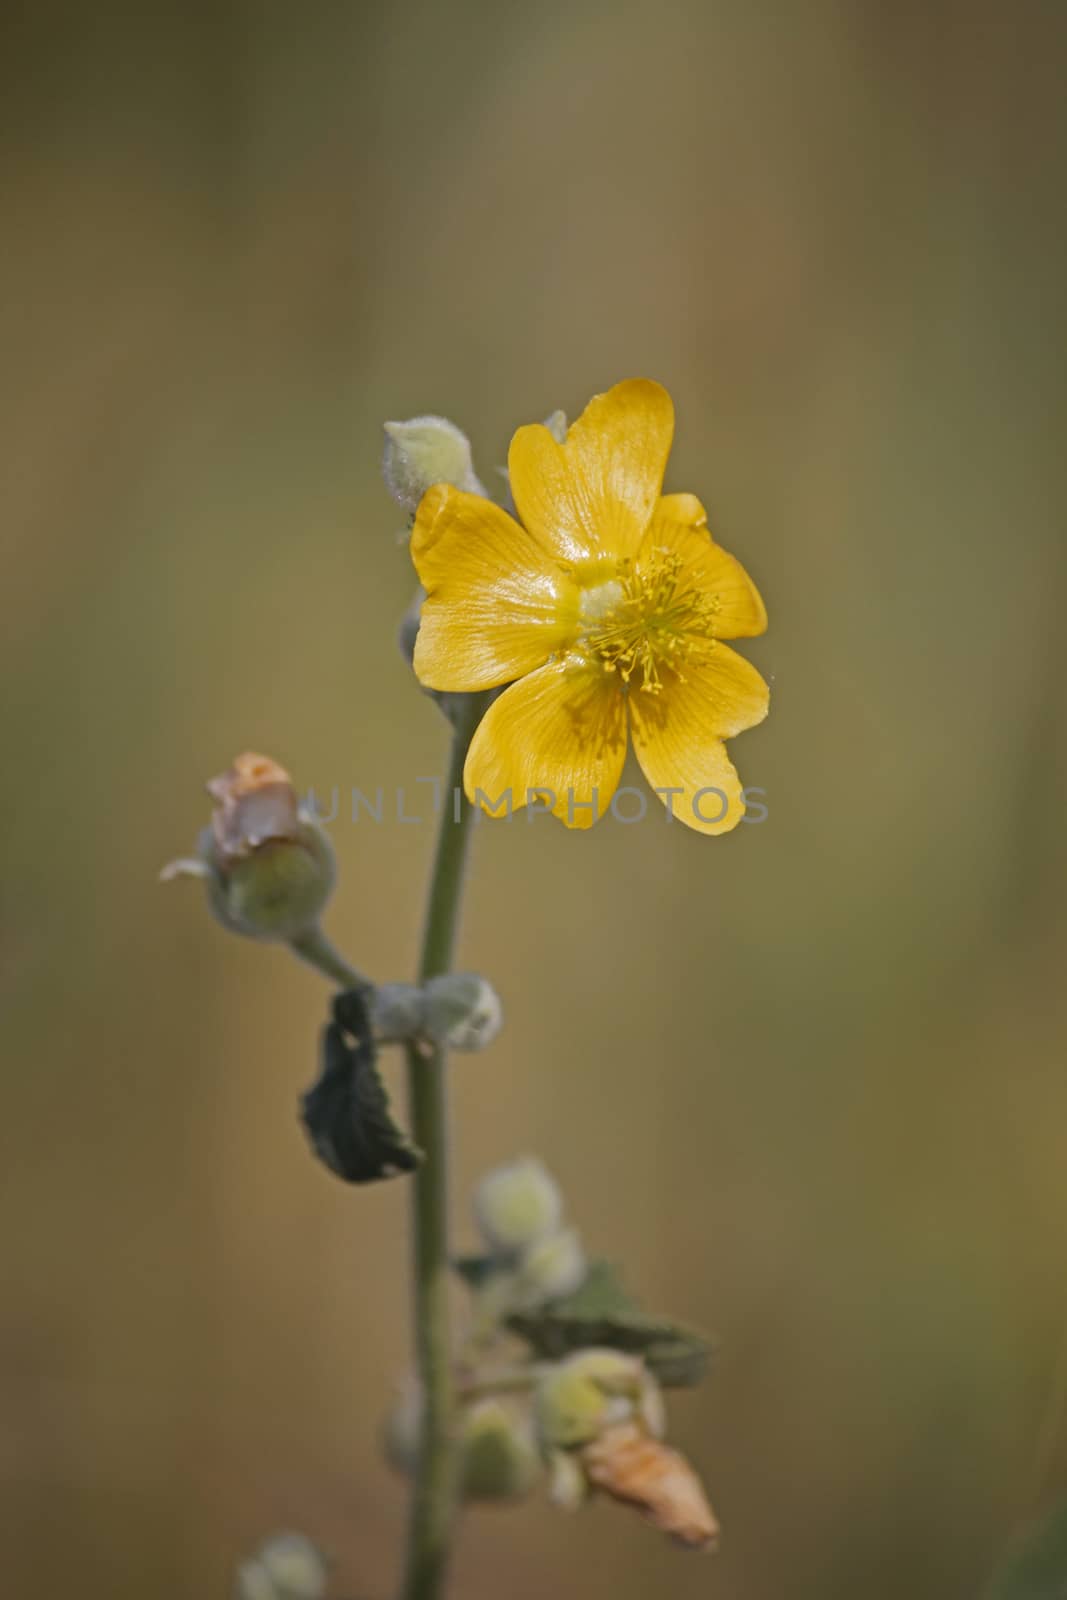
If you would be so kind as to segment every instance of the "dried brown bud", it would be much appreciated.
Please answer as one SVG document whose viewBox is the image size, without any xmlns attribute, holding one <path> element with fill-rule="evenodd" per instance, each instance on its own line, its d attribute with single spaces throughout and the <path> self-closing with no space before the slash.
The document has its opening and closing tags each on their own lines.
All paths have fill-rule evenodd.
<svg viewBox="0 0 1067 1600">
<path fill-rule="evenodd" d="M 610 1427 L 580 1451 L 589 1483 L 622 1503 L 634 1506 L 655 1526 L 688 1548 L 713 1548 L 718 1540 L 719 1526 L 697 1474 L 683 1455 L 650 1436 L 639 1424 L 629 1421 Z"/>
<path fill-rule="evenodd" d="M 210 826 L 201 833 L 198 858 L 174 861 L 160 874 L 165 882 L 180 876 L 195 876 L 205 880 L 210 907 L 229 930 L 259 939 L 293 940 L 315 926 L 332 891 L 336 874 L 334 855 L 328 836 L 310 812 L 302 806 L 287 772 L 270 758 L 248 752 L 237 757 L 230 769 L 206 785 L 215 803 Z"/>
<path fill-rule="evenodd" d="M 299 823 L 299 802 L 289 774 L 271 758 L 246 751 L 238 756 L 227 771 L 206 783 L 207 791 L 216 802 L 212 817 L 212 831 L 217 862 L 224 867 L 245 858 L 266 841 L 294 839 Z"/>
</svg>

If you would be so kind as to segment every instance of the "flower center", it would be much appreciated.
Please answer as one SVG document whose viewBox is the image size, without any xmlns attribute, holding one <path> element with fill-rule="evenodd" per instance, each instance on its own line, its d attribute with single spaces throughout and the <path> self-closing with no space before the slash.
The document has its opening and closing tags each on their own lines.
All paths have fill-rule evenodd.
<svg viewBox="0 0 1067 1600">
<path fill-rule="evenodd" d="M 642 557 L 640 568 L 628 559 L 619 562 L 615 578 L 583 589 L 580 615 L 585 628 L 581 643 L 609 671 L 617 671 L 624 684 L 657 694 L 663 686 L 662 674 L 665 669 L 684 679 L 685 663 L 706 659 L 713 646 L 713 624 L 720 605 L 718 598 L 683 580 L 683 559 L 670 549 L 657 549 Z"/>
</svg>

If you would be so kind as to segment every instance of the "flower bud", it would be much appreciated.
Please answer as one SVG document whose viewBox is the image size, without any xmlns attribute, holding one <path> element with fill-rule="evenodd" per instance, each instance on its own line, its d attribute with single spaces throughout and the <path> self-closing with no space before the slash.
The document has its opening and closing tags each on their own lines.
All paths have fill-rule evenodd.
<svg viewBox="0 0 1067 1600">
<path fill-rule="evenodd" d="M 268 1573 L 258 1560 L 250 1560 L 241 1564 L 237 1570 L 234 1592 L 235 1600 L 279 1600 L 276 1591 Z"/>
<path fill-rule="evenodd" d="M 397 502 L 413 516 L 425 492 L 436 484 L 445 483 L 466 491 L 484 496 L 485 490 L 473 469 L 470 443 L 466 435 L 454 424 L 444 418 L 432 415 L 384 423 L 385 441 L 382 462 L 382 473 L 387 487 Z"/>
<path fill-rule="evenodd" d="M 377 987 L 374 993 L 372 1005 L 374 1035 L 383 1043 L 403 1042 L 424 1034 L 426 1022 L 426 1007 L 424 993 L 418 986 L 405 983 L 387 983 Z"/>
<path fill-rule="evenodd" d="M 463 1498 L 469 1500 L 494 1501 L 521 1499 L 529 1493 L 540 1475 L 541 1463 L 529 1415 L 513 1402 L 498 1398 L 487 1398 L 472 1404 L 463 1417 L 460 1441 L 460 1481 Z"/>
<path fill-rule="evenodd" d="M 586 1279 L 588 1264 L 579 1233 L 575 1229 L 565 1228 L 533 1243 L 522 1251 L 517 1276 L 516 1306 L 528 1310 L 549 1301 L 574 1293 Z"/>
<path fill-rule="evenodd" d="M 477 1186 L 474 1197 L 475 1219 L 490 1249 L 498 1253 L 509 1254 L 526 1248 L 558 1231 L 562 1214 L 562 1198 L 558 1185 L 539 1160 L 524 1158 L 489 1172 Z"/>
<path fill-rule="evenodd" d="M 428 1037 L 436 1043 L 461 1051 L 475 1051 L 485 1048 L 497 1035 L 502 1024 L 502 1007 L 498 996 L 488 981 L 476 974 L 450 974 L 431 979 L 425 986 L 425 1030 Z"/>
<path fill-rule="evenodd" d="M 328 1571 L 325 1559 L 313 1543 L 301 1534 L 285 1533 L 270 1538 L 252 1559 L 238 1569 L 236 1588 L 236 1600 L 320 1600 L 326 1590 Z"/>
<path fill-rule="evenodd" d="M 608 1427 L 631 1418 L 639 1409 L 647 1375 L 640 1360 L 609 1348 L 583 1349 L 551 1367 L 538 1386 L 535 1403 L 538 1430 L 544 1449 L 573 1448 L 586 1444 L 600 1436 Z"/>
<path fill-rule="evenodd" d="M 271 759 L 247 752 L 239 756 L 229 770 L 206 785 L 215 802 L 211 827 L 201 836 L 199 860 L 173 862 L 160 874 L 165 881 L 178 876 L 199 876 L 205 878 L 211 909 L 228 930 L 262 940 L 290 940 L 315 926 L 336 882 L 336 869 L 332 845 L 319 823 L 300 803 L 288 773 Z"/>
</svg>

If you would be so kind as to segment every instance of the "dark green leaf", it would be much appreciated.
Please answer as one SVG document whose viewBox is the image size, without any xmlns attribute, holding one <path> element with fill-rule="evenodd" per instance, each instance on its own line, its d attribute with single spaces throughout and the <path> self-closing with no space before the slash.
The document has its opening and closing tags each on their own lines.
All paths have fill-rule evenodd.
<svg viewBox="0 0 1067 1600">
<path fill-rule="evenodd" d="M 1013 1545 L 1004 1562 L 985 1592 L 984 1600 L 1067 1600 L 1067 1502 L 1061 1502 Z"/>
<path fill-rule="evenodd" d="M 538 1357 L 555 1360 L 573 1351 L 591 1346 L 605 1346 L 641 1356 L 660 1382 L 668 1386 L 696 1385 L 706 1372 L 711 1350 L 710 1342 L 703 1334 L 673 1321 L 645 1314 L 625 1289 L 614 1266 L 604 1261 L 594 1261 L 582 1286 L 572 1294 L 534 1311 L 512 1314 L 507 1325 L 530 1345 Z"/>
<path fill-rule="evenodd" d="M 375 1048 L 368 1005 L 372 992 L 369 987 L 349 990 L 337 996 L 333 1003 L 333 1019 L 322 1032 L 322 1068 L 318 1080 L 301 1098 L 301 1117 L 314 1149 L 326 1166 L 345 1181 L 356 1184 L 375 1181 L 413 1170 L 422 1156 L 393 1121 L 385 1089 L 377 1070 Z"/>
</svg>

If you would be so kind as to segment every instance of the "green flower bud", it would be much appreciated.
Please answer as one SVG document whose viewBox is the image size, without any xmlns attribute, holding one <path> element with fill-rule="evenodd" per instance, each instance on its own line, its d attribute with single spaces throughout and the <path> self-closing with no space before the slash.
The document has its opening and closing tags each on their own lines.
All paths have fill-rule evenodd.
<svg viewBox="0 0 1067 1600">
<path fill-rule="evenodd" d="M 546 1450 L 575 1448 L 588 1443 L 600 1436 L 606 1428 L 632 1417 L 640 1408 L 646 1375 L 641 1360 L 608 1348 L 591 1348 L 580 1351 L 551 1367 L 542 1379 L 536 1392 L 535 1403 L 537 1426 L 542 1445 Z"/>
<path fill-rule="evenodd" d="M 450 974 L 431 979 L 425 986 L 425 1030 L 428 1037 L 436 1043 L 461 1051 L 475 1051 L 485 1048 L 497 1035 L 502 1024 L 502 1007 L 498 996 L 488 981 L 476 974 Z"/>
<path fill-rule="evenodd" d="M 522 1499 L 531 1491 L 541 1473 L 541 1461 L 529 1415 L 513 1402 L 497 1398 L 487 1398 L 475 1403 L 464 1413 L 460 1439 L 460 1480 L 462 1497 L 468 1500 L 495 1501 Z"/>
<path fill-rule="evenodd" d="M 288 774 L 271 759 L 247 752 L 236 759 L 231 769 L 206 785 L 216 803 L 210 828 L 201 836 L 199 859 L 172 862 L 161 875 L 165 882 L 179 876 L 197 876 L 205 879 L 210 907 L 223 925 L 232 932 L 263 940 L 291 940 L 315 926 L 336 882 L 335 857 L 328 836 L 312 815 L 301 805 Z"/>
<path fill-rule="evenodd" d="M 326 1591 L 328 1571 L 325 1559 L 312 1542 L 301 1534 L 285 1533 L 270 1538 L 252 1559 L 238 1569 L 236 1588 L 237 1600 L 320 1600 Z"/>
<path fill-rule="evenodd" d="M 521 1254 L 517 1276 L 516 1308 L 528 1310 L 549 1301 L 574 1293 L 584 1282 L 589 1267 L 579 1233 L 575 1229 L 567 1228 L 537 1241 L 525 1248 Z"/>
<path fill-rule="evenodd" d="M 474 1197 L 475 1220 L 491 1250 L 508 1254 L 525 1249 L 540 1240 L 558 1232 L 562 1214 L 562 1198 L 558 1185 L 539 1160 L 525 1158 L 489 1172 L 478 1185 Z"/>
<path fill-rule="evenodd" d="M 514 1400 L 492 1396 L 474 1402 L 461 1411 L 458 1428 L 460 1490 L 465 1500 L 492 1501 L 514 1500 L 524 1497 L 536 1483 L 543 1467 L 530 1413 Z M 391 1466 L 409 1478 L 417 1468 L 423 1407 L 421 1386 L 411 1375 L 400 1386 L 384 1426 L 382 1439 L 385 1457 Z"/>
<path fill-rule="evenodd" d="M 484 496 L 485 490 L 473 469 L 470 441 L 456 425 L 439 416 L 421 416 L 404 421 L 384 423 L 385 441 L 382 462 L 382 474 L 389 492 L 413 516 L 423 496 L 435 484 L 446 483 L 465 491 Z"/>
</svg>

